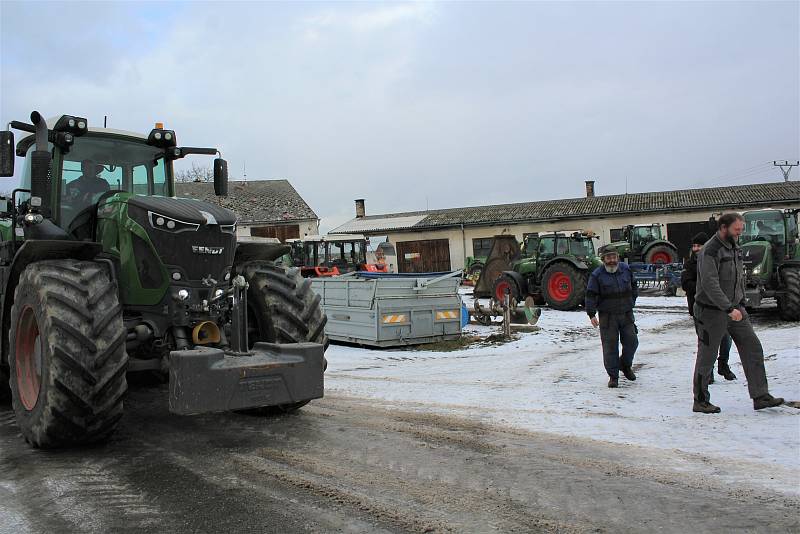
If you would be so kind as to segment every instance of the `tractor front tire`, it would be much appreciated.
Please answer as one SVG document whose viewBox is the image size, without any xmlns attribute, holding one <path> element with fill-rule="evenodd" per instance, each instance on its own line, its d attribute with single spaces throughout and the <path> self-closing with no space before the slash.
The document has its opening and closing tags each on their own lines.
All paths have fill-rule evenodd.
<svg viewBox="0 0 800 534">
<path fill-rule="evenodd" d="M 109 276 L 105 265 L 92 262 L 65 259 L 35 262 L 24 270 L 15 291 L 10 320 L 10 366 L 12 402 L 18 426 L 26 440 L 35 447 L 48 448 L 68 447 L 102 441 L 112 434 L 123 414 L 123 398 L 127 390 L 126 374 L 128 361 L 125 345 L 126 337 L 116 283 Z"/>
<path fill-rule="evenodd" d="M 494 298 L 502 304 L 505 302 L 505 297 L 506 291 L 508 291 L 510 300 L 518 303 L 524 300 L 522 293 L 522 291 L 517 282 L 512 276 L 506 273 L 502 273 L 494 282 L 492 292 Z"/>
<path fill-rule="evenodd" d="M 280 344 L 306 342 L 320 343 L 327 349 L 329 342 L 324 330 L 327 319 L 320 305 L 320 296 L 313 292 L 310 280 L 302 277 L 299 268 L 285 268 L 268 261 L 252 261 L 244 264 L 238 270 L 245 278 L 249 284 L 247 299 L 248 307 L 249 342 L 251 346 L 258 341 Z M 310 401 L 302 401 L 291 404 L 246 410 L 250 413 L 275 414 L 293 412 Z"/>
<path fill-rule="evenodd" d="M 588 280 L 588 273 L 568 263 L 560 262 L 552 265 L 546 269 L 542 277 L 541 292 L 548 305 L 555 310 L 570 311 L 577 309 L 583 304 Z"/>
<path fill-rule="evenodd" d="M 792 321 L 800 321 L 800 269 L 793 267 L 788 267 L 783 269 L 781 275 L 783 279 L 783 294 L 778 300 L 778 304 L 780 316 L 783 320 Z"/>
<path fill-rule="evenodd" d="M 644 259 L 646 264 L 668 264 L 677 262 L 677 252 L 668 246 L 659 245 L 661 246 L 655 246 L 648 250 Z"/>
</svg>

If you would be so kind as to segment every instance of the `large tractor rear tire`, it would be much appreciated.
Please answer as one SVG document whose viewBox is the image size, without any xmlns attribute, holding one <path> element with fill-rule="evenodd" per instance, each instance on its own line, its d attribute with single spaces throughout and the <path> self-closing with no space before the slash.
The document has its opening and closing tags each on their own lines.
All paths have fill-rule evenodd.
<svg viewBox="0 0 800 534">
<path fill-rule="evenodd" d="M 668 246 L 658 245 L 649 249 L 645 255 L 645 263 L 654 264 L 668 264 L 677 262 L 678 257 L 676 251 Z"/>
<path fill-rule="evenodd" d="M 311 280 L 302 277 L 299 268 L 285 268 L 268 261 L 253 261 L 243 265 L 239 271 L 249 283 L 247 299 L 248 309 L 249 341 L 251 345 L 258 341 L 282 344 L 304 342 L 322 343 L 326 350 L 329 342 L 324 330 L 327 319 L 320 306 L 320 298 L 311 288 Z M 272 407 L 248 410 L 249 413 L 278 414 L 292 412 L 305 405 L 308 401 Z"/>
<path fill-rule="evenodd" d="M 784 284 L 784 293 L 778 300 L 778 304 L 780 315 L 783 320 L 794 321 L 800 321 L 800 269 L 795 267 L 787 267 L 782 270 L 781 274 Z"/>
<path fill-rule="evenodd" d="M 584 301 L 586 287 L 588 280 L 588 274 L 585 270 L 581 270 L 568 263 L 560 262 L 547 267 L 542 277 L 541 292 L 548 305 L 555 310 L 570 311 L 579 308 Z"/>
<path fill-rule="evenodd" d="M 126 374 L 128 362 L 125 346 L 126 337 L 116 284 L 112 280 L 105 265 L 91 262 L 66 259 L 35 262 L 25 269 L 16 288 L 10 320 L 10 366 L 12 401 L 18 425 L 25 439 L 34 446 L 45 448 L 66 447 L 102 441 L 113 433 L 123 413 L 123 398 L 127 390 Z"/>
</svg>

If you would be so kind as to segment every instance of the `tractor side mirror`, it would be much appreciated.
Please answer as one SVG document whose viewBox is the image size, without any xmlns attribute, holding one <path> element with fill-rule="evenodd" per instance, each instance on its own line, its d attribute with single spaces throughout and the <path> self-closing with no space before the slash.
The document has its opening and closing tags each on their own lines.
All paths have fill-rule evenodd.
<svg viewBox="0 0 800 534">
<path fill-rule="evenodd" d="M 14 132 L 8 131 L 0 131 L 0 177 L 12 177 L 14 173 L 14 160 L 15 156 L 14 149 Z"/>
<path fill-rule="evenodd" d="M 216 158 L 214 161 L 214 188 L 216 196 L 228 196 L 228 174 L 227 161 L 221 158 Z"/>
</svg>

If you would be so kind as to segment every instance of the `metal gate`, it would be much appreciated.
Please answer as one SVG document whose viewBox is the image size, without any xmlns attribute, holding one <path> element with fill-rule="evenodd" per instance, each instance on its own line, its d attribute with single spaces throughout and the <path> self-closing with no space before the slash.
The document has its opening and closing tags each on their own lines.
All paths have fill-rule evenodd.
<svg viewBox="0 0 800 534">
<path fill-rule="evenodd" d="M 418 273 L 445 272 L 451 270 L 449 243 L 449 239 L 409 241 L 396 243 L 397 254 L 398 272 L 403 273 Z"/>
</svg>

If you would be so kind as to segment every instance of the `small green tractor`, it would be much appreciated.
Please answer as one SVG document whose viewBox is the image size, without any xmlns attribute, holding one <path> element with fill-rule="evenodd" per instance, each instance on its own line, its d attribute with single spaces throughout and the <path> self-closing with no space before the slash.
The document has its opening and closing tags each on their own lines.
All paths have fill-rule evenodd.
<svg viewBox="0 0 800 534">
<path fill-rule="evenodd" d="M 798 232 L 798 210 L 767 209 L 744 212 L 745 229 L 740 238 L 746 277 L 746 303 L 748 307 L 759 307 L 763 298 L 776 298 L 780 315 L 785 320 L 796 321 L 800 320 L 800 246 Z"/>
<path fill-rule="evenodd" d="M 525 237 L 521 248 L 514 236 L 502 235 L 494 237 L 491 250 L 474 291 L 475 297 L 491 297 L 502 302 L 506 294 L 516 302 L 523 302 L 530 294 L 536 304 L 546 304 L 557 310 L 574 310 L 583 304 L 589 273 L 603 263 L 596 255 L 593 241 L 598 236 L 582 232 L 555 232 L 543 234 L 530 234 Z"/>
<path fill-rule="evenodd" d="M 181 414 L 250 409 L 261 412 L 293 410 L 323 395 L 325 317 L 309 284 L 296 269 L 286 269 L 273 262 L 290 249 L 278 242 L 236 241 L 236 214 L 216 204 L 175 197 L 173 162 L 190 154 L 217 155 L 218 149 L 177 146 L 175 133 L 159 124 L 147 134 L 87 127 L 85 118 L 66 115 L 47 121 L 37 112 L 31 113 L 31 123 L 12 121 L 9 127 L 28 133 L 15 145 L 12 131 L 0 131 L 0 176 L 14 176 L 14 154 L 25 158 L 20 187 L 0 203 L 0 318 L 2 322 L 0 360 L 0 396 L 10 396 L 17 422 L 25 439 L 34 446 L 46 448 L 77 445 L 104 440 L 115 430 L 122 416 L 128 371 L 149 371 L 169 379 L 169 410 Z M 227 162 L 214 159 L 214 186 L 217 196 L 227 195 Z"/>
<path fill-rule="evenodd" d="M 619 256 L 628 263 L 635 262 L 642 262 L 650 264 L 665 264 L 674 263 L 680 260 L 676 245 L 662 238 L 661 224 L 651 224 L 649 225 L 628 225 L 623 230 L 623 240 L 610 243 L 619 250 Z"/>
</svg>

